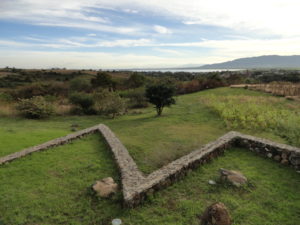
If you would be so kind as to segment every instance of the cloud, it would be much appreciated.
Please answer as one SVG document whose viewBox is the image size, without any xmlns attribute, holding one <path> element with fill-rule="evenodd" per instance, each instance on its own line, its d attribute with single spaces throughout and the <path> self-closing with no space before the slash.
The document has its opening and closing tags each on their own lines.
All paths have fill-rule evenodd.
<svg viewBox="0 0 300 225">
<path fill-rule="evenodd" d="M 140 12 L 138 10 L 130 9 L 124 9 L 123 11 L 127 13 L 136 14 Z"/>
<path fill-rule="evenodd" d="M 171 34 L 172 33 L 171 30 L 163 26 L 157 25 L 156 25 L 153 27 L 156 32 L 162 34 Z"/>
<path fill-rule="evenodd" d="M 149 55 L 127 54 L 118 54 L 98 52 L 47 52 L 25 51 L 5 51 L 0 53 L 0 67 L 11 66 L 9 67 L 28 68 L 41 68 L 64 67 L 68 68 L 103 69 L 117 68 L 121 69 L 142 67 L 140 68 L 150 67 L 165 66 L 167 67 L 181 65 L 189 63 L 199 63 L 199 60 L 193 57 L 175 58 L 177 57 L 165 57 Z"/>
<path fill-rule="evenodd" d="M 147 46 L 151 45 L 152 40 L 148 39 L 139 39 L 135 40 L 125 39 L 119 39 L 121 40 L 107 41 L 103 41 L 96 44 L 96 46 L 101 47 L 132 47 Z"/>
<path fill-rule="evenodd" d="M 264 35 L 276 35 L 285 37 L 300 36 L 300 30 L 300 15 L 298 11 L 300 7 L 300 1 L 292 0 L 251 0 L 246 1 L 234 0 L 228 0 L 224 1 L 216 0 L 174 0 L 170 1 L 152 0 L 88 0 L 90 1 L 82 0 L 42 0 L 1 0 L 0 7 L 0 19 L 7 20 L 17 20 L 30 23 L 44 25 L 74 27 L 78 27 L 83 28 L 83 24 L 88 29 L 102 30 L 96 26 L 100 24 L 105 24 L 112 27 L 110 29 L 102 27 L 104 31 L 112 32 L 114 16 L 107 18 L 100 10 L 107 9 L 131 13 L 150 12 L 155 15 L 177 21 L 182 21 L 182 23 L 190 26 L 199 25 L 207 25 L 220 26 L 236 30 L 242 32 L 254 33 Z M 165 34 L 170 32 L 170 30 L 157 24 L 153 29 L 159 33 Z M 75 26 L 76 23 L 82 24 L 82 26 Z M 123 31 L 120 27 L 117 31 Z M 95 11 L 99 13 L 90 14 Z M 128 26 L 135 26 L 134 23 Z"/>
<path fill-rule="evenodd" d="M 154 48 L 153 50 L 164 53 L 172 55 L 182 55 L 185 54 L 181 51 L 174 50 L 172 49 L 158 48 Z"/>
<path fill-rule="evenodd" d="M 92 33 L 88 34 L 87 35 L 87 36 L 92 37 L 98 36 L 96 34 Z"/>
</svg>

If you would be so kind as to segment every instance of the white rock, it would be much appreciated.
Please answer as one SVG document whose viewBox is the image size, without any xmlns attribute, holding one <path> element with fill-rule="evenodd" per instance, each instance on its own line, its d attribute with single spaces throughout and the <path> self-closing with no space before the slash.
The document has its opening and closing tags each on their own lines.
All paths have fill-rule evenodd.
<svg viewBox="0 0 300 225">
<path fill-rule="evenodd" d="M 216 185 L 216 182 L 213 180 L 209 180 L 208 183 L 212 185 Z"/>
<path fill-rule="evenodd" d="M 115 218 L 117 219 L 113 219 L 112 221 L 112 225 L 121 225 L 122 223 L 121 219 Z"/>
</svg>

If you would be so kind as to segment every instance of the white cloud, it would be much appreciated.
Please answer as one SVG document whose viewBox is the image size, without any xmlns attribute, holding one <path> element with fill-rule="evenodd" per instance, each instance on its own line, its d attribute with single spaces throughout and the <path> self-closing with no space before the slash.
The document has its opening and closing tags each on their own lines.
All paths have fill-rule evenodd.
<svg viewBox="0 0 300 225">
<path fill-rule="evenodd" d="M 184 55 L 183 51 L 179 51 L 171 49 L 159 48 L 154 48 L 153 50 L 160 52 L 165 53 L 172 55 Z"/>
<path fill-rule="evenodd" d="M 92 33 L 88 34 L 87 35 L 87 36 L 92 37 L 98 36 L 96 34 Z"/>
<path fill-rule="evenodd" d="M 96 46 L 101 47 L 134 47 L 143 46 L 147 46 L 151 45 L 151 41 L 152 42 L 150 39 L 141 39 L 133 40 L 127 39 L 129 40 L 123 39 L 119 40 L 109 41 L 103 41 L 96 44 Z"/>
<path fill-rule="evenodd" d="M 96 52 L 45 52 L 23 51 L 6 51 L 0 53 L 0 67 L 11 66 L 9 67 L 28 68 L 42 68 L 63 67 L 70 68 L 101 69 L 117 68 L 121 69 L 142 67 L 141 68 L 149 67 L 164 66 L 168 67 L 181 65 L 189 63 L 199 63 L 199 59 L 192 57 L 177 58 L 175 57 L 162 57 L 150 55 L 124 54 L 119 54 Z"/>
<path fill-rule="evenodd" d="M 43 68 L 56 67 L 79 68 L 125 68 L 148 67 L 166 67 L 177 66 L 187 64 L 204 64 L 221 62 L 247 56 L 254 56 L 270 54 L 291 55 L 300 53 L 300 38 L 291 38 L 282 40 L 238 40 L 208 41 L 189 43 L 154 43 L 149 40 L 117 40 L 113 42 L 108 41 L 95 44 L 98 46 L 108 47 L 145 46 L 153 46 L 156 51 L 168 54 L 164 55 L 157 54 L 153 55 L 146 52 L 142 55 L 138 54 L 114 53 L 92 52 L 70 52 L 62 51 L 56 52 L 22 51 L 13 50 L 10 46 L 27 47 L 34 48 L 33 44 L 15 42 L 11 41 L 0 40 L 0 48 L 6 47 L 0 53 L 0 67 L 11 66 L 26 68 Z M 47 43 L 39 44 L 40 47 L 65 48 L 67 46 L 72 47 L 77 44 L 67 40 L 62 41 L 59 43 Z M 186 46 L 191 47 L 195 47 L 196 51 L 186 54 L 184 50 Z M 172 47 L 183 47 L 183 51 L 172 49 Z M 203 52 L 203 48 L 211 48 L 210 52 Z"/>
<path fill-rule="evenodd" d="M 228 0 L 224 1 L 216 0 L 163 0 L 165 1 L 157 0 L 89 0 L 63 0 L 1 0 L 0 5 L 0 18 L 7 20 L 19 20 L 36 24 L 50 25 L 59 24 L 56 26 L 68 26 L 77 27 L 71 21 L 76 21 L 82 24 L 87 23 L 87 29 L 96 29 L 96 24 L 106 24 L 112 22 L 107 18 L 102 15 L 92 16 L 88 15 L 94 8 L 118 10 L 133 13 L 145 11 L 154 13 L 159 16 L 168 16 L 174 19 L 183 21 L 183 23 L 191 25 L 200 24 L 221 26 L 245 32 L 256 32 L 267 35 L 276 35 L 288 37 L 300 35 L 300 18 L 299 10 L 300 6 L 300 1 L 296 0 L 250 0 L 246 1 L 236 0 Z M 168 29 L 160 26 L 154 29 L 160 33 L 168 33 Z M 103 29 L 111 31 L 113 29 Z"/>
<path fill-rule="evenodd" d="M 162 34 L 171 34 L 172 33 L 171 30 L 163 26 L 157 25 L 156 25 L 153 27 L 156 32 Z"/>
<path fill-rule="evenodd" d="M 127 13 L 129 13 L 136 14 L 140 12 L 138 10 L 130 9 L 124 9 L 123 11 Z"/>
</svg>

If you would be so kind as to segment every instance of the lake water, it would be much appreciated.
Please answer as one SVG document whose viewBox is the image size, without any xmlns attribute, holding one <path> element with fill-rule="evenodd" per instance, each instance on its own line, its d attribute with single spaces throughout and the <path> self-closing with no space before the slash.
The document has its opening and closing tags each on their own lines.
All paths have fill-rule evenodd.
<svg viewBox="0 0 300 225">
<path fill-rule="evenodd" d="M 144 72 L 176 72 L 182 72 L 199 73 L 215 72 L 228 71 L 240 71 L 243 69 L 187 69 L 181 68 L 183 69 L 135 69 L 131 71 Z"/>
</svg>

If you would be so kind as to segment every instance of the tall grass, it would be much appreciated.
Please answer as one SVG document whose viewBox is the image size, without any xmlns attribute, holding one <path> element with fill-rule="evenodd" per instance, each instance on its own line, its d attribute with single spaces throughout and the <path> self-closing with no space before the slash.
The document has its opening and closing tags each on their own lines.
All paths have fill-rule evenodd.
<svg viewBox="0 0 300 225">
<path fill-rule="evenodd" d="M 292 107 L 283 99 L 272 97 L 242 96 L 216 96 L 213 95 L 202 98 L 202 102 L 208 106 L 223 119 L 227 127 L 234 129 L 235 128 L 240 128 L 252 130 L 271 131 L 287 140 L 292 145 L 300 146 L 300 112 L 299 107 L 296 106 Z"/>
<path fill-rule="evenodd" d="M 260 84 L 248 85 L 248 88 L 252 90 L 257 90 L 262 91 L 276 95 L 283 96 L 300 96 L 300 83 L 281 82 L 271 82 L 273 83 L 264 84 Z"/>
</svg>

